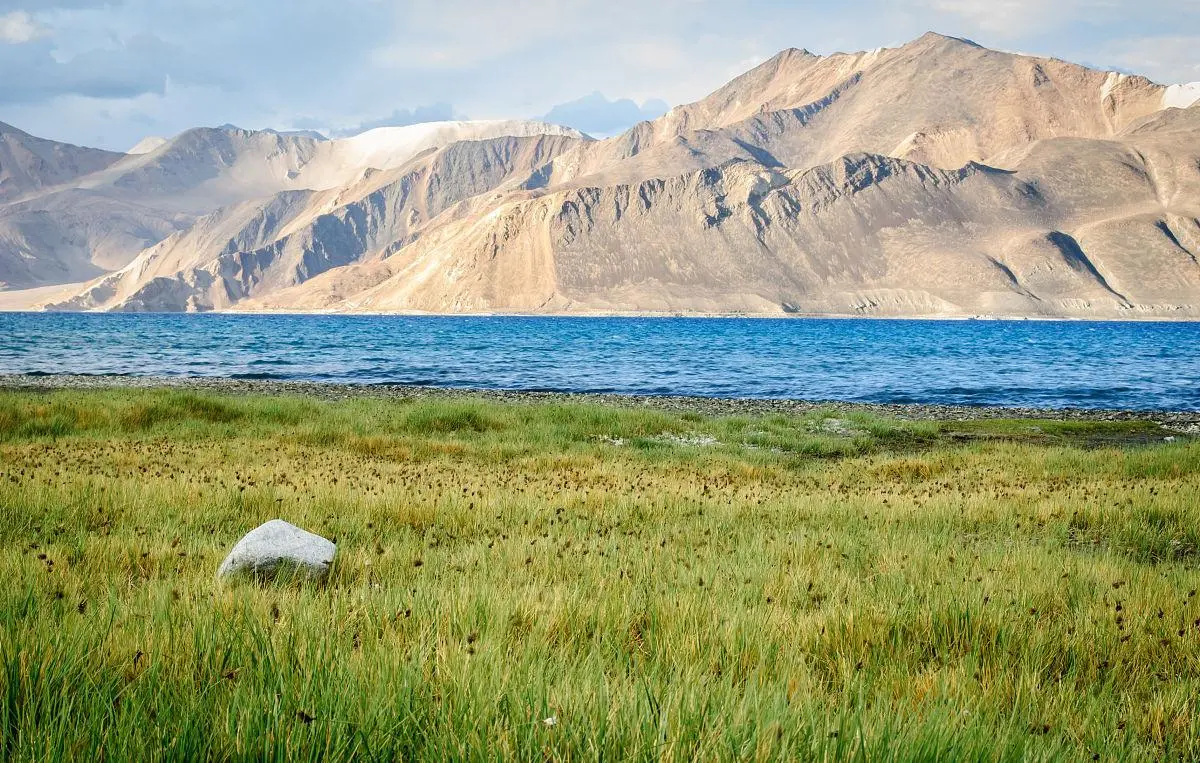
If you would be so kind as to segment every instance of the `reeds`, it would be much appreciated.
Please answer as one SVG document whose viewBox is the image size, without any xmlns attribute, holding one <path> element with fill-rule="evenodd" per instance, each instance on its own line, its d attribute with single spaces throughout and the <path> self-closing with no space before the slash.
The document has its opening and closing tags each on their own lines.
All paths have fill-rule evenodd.
<svg viewBox="0 0 1200 763">
<path fill-rule="evenodd" d="M 1193 550 L 1200 521 L 1200 445 L 1185 440 L 1147 446 L 1147 425 L 934 424 L 829 416 L 713 418 L 591 406 L 241 398 L 133 392 L 0 394 L 0 748 L 4 759 L 758 759 L 1193 759 L 1200 756 L 1200 579 Z M 339 540 L 339 556 L 327 584 L 217 586 L 212 573 L 244 531 L 277 516 Z"/>
</svg>

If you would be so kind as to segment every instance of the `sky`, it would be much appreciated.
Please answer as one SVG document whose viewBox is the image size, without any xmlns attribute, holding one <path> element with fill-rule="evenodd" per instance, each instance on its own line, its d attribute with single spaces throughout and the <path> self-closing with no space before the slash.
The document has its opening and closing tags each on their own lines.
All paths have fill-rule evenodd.
<svg viewBox="0 0 1200 763">
<path fill-rule="evenodd" d="M 1140 73 L 1165 84 L 1200 81 L 1200 0 L 690 0 L 0 0 L 0 120 L 42 137 L 121 151 L 149 135 L 170 136 L 195 126 L 232 123 L 246 128 L 309 129 L 342 136 L 369 127 L 457 118 L 556 118 L 593 133 L 610 134 L 669 105 L 692 102 L 787 47 L 805 48 L 820 54 L 900 45 L 930 30 L 970 39 L 993 48 L 1058 57 L 1104 69 Z"/>
</svg>

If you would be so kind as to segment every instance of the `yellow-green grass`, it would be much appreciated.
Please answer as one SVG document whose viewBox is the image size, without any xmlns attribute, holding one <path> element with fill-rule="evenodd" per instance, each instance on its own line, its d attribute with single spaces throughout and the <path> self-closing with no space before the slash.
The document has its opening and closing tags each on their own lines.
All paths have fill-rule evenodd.
<svg viewBox="0 0 1200 763">
<path fill-rule="evenodd" d="M 1200 445 L 1146 423 L 973 422 L 911 423 L 844 414 L 723 418 L 576 404 L 494 403 L 470 398 L 428 401 L 217 396 L 165 391 L 0 392 L 0 759 L 532 759 L 591 760 L 658 759 L 1196 759 L 1200 751 Z M 214 571 L 241 534 L 277 516 L 336 540 L 339 554 L 327 585 L 217 584 Z"/>
</svg>

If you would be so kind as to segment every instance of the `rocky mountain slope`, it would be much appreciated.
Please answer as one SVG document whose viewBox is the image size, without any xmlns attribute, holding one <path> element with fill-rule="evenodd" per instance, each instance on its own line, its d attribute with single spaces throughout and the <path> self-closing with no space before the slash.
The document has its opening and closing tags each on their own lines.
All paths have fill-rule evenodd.
<svg viewBox="0 0 1200 763">
<path fill-rule="evenodd" d="M 0 281 L 40 286 L 85 273 L 95 279 L 47 306 L 54 309 L 163 310 L 662 312 L 907 316 L 994 315 L 1099 318 L 1200 318 L 1200 108 L 1190 90 L 1058 61 L 992 51 L 963 40 L 931 34 L 900 48 L 824 57 L 788 50 L 707 96 L 604 142 L 536 123 L 451 123 L 374 131 L 342 142 L 227 128 L 185 134 L 140 156 L 128 156 L 37 197 L 16 215 L 28 240 L 50 241 L 57 230 L 78 235 L 74 247 L 44 246 L 69 263 L 33 253 L 21 261 L 43 263 L 42 275 L 5 259 L 5 207 L 0 207 Z M 97 214 L 68 215 L 80 198 L 97 205 Z M 31 228 L 34 217 L 54 230 Z"/>
<path fill-rule="evenodd" d="M 228 309 L 245 299 L 291 287 L 328 271 L 370 258 L 386 257 L 413 241 L 427 222 L 463 202 L 524 178 L 581 140 L 568 135 L 539 135 L 456 142 L 427 152 L 393 170 L 368 170 L 355 184 L 324 191 L 292 191 L 222 209 L 141 254 L 131 265 L 93 284 L 62 307 L 74 309 L 177 310 L 181 304 L 191 310 Z"/>
<path fill-rule="evenodd" d="M 122 158 L 121 154 L 56 142 L 35 137 L 4 123 L 0 123 L 0 202 L 16 199 L 46 187 L 57 185 L 106 168 Z"/>
<path fill-rule="evenodd" d="M 1178 200 L 1200 198 L 1200 148 L 1190 137 L 1200 126 L 1200 109 L 1191 109 L 1177 132 L 1161 132 L 1157 121 L 1117 140 L 1054 139 L 1031 145 L 1008 171 L 973 163 L 952 171 L 876 154 L 856 153 L 807 170 L 783 170 L 741 160 L 671 178 L 605 186 L 585 186 L 507 202 L 486 219 L 458 219 L 387 258 L 335 271 L 256 301 L 254 308 L 297 310 L 317 307 L 344 310 L 490 311 L 494 310 L 599 311 L 724 312 L 899 316 L 972 315 L 1103 317 L 1198 317 L 1200 210 Z"/>
<path fill-rule="evenodd" d="M 630 181 L 685 166 L 696 169 L 739 157 L 792 168 L 815 167 L 854 152 L 878 153 L 953 170 L 973 160 L 986 163 L 1004 151 L 1043 139 L 1066 136 L 1104 138 L 1161 109 L 1168 90 L 1144 78 L 1101 72 L 1056 60 L 1027 57 L 992 51 L 965 40 L 930 34 L 900 48 L 820 57 L 803 50 L 787 50 L 693 105 L 678 107 L 661 119 L 639 126 L 625 135 L 586 147 L 555 162 L 554 181 L 562 183 L 580 178 Z"/>
<path fill-rule="evenodd" d="M 263 203 L 275 194 L 339 188 L 352 185 L 371 169 L 396 168 L 423 152 L 462 140 L 496 136 L 548 134 L 583 139 L 579 132 L 538 122 L 507 122 L 444 123 L 374 130 L 351 139 L 330 141 L 301 134 L 243 130 L 232 126 L 193 129 L 166 141 L 146 140 L 126 155 L 97 152 L 101 158 L 75 159 L 75 173 L 66 168 L 39 174 L 40 182 L 21 181 L 22 192 L 5 205 L 0 199 L 0 288 L 21 289 L 84 281 L 124 268 L 137 256 L 174 233 L 184 231 L 220 209 L 234 213 L 249 201 Z"/>
</svg>

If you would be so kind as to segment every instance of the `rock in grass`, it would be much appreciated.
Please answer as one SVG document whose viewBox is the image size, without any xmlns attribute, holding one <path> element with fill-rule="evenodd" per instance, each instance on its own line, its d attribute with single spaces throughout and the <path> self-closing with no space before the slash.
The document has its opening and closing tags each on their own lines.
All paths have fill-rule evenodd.
<svg viewBox="0 0 1200 763">
<path fill-rule="evenodd" d="M 221 580 L 247 574 L 259 580 L 271 580 L 277 578 L 289 578 L 321 580 L 327 576 L 336 550 L 335 544 L 317 535 L 310 533 L 282 520 L 272 520 L 251 531 L 239 541 L 221 565 L 217 574 Z"/>
</svg>

